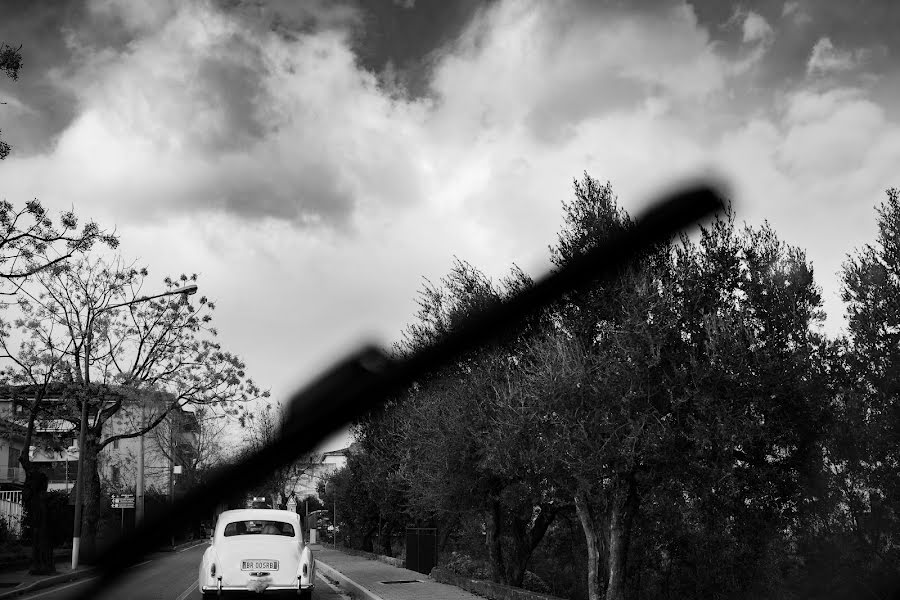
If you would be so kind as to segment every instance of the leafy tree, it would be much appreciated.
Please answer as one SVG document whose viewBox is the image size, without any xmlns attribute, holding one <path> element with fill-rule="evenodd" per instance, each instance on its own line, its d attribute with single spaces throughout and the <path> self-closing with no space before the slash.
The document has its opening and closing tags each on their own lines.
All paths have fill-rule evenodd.
<svg viewBox="0 0 900 600">
<path fill-rule="evenodd" d="M 588 548 L 588 597 L 625 598 L 636 584 L 635 559 L 655 562 L 659 550 L 678 561 L 680 548 L 663 543 L 675 533 L 712 531 L 715 525 L 728 524 L 724 546 L 748 544 L 747 556 L 771 556 L 769 546 L 792 522 L 792 511 L 804 491 L 802 474 L 811 470 L 822 422 L 821 401 L 810 381 L 818 342 L 810 328 L 820 316 L 818 292 L 802 253 L 781 243 L 768 227 L 737 233 L 729 217 L 704 230 L 698 247 L 683 237 L 678 246 L 670 241 L 648 251 L 613 281 L 570 296 L 556 308 L 556 330 L 523 357 L 522 407 L 545 450 L 539 454 L 552 460 L 558 488 L 572 491 Z M 586 176 L 566 210 L 566 224 L 552 257 L 560 265 L 589 248 L 606 234 L 632 226 L 610 189 Z M 675 504 L 687 530 L 667 531 L 655 541 L 635 538 L 637 532 L 654 535 L 641 516 Z M 766 594 L 772 589 L 752 566 L 731 583 L 735 594 L 747 588 Z M 631 549 L 638 541 L 643 554 L 636 558 Z"/>
<path fill-rule="evenodd" d="M 359 425 L 358 432 L 371 456 L 384 458 L 386 479 L 392 483 L 394 492 L 407 495 L 409 517 L 439 523 L 444 546 L 450 534 L 472 515 L 481 515 L 487 532 L 485 549 L 495 580 L 521 587 L 530 557 L 559 510 L 552 493 L 542 485 L 542 474 L 519 466 L 528 465 L 528 439 L 520 438 L 511 451 L 524 453 L 518 461 L 502 461 L 492 434 L 498 430 L 495 416 L 500 405 L 511 400 L 499 382 L 515 363 L 515 355 L 524 340 L 541 326 L 538 315 L 483 350 L 471 353 L 457 362 L 417 382 L 407 394 Z M 414 352 L 453 330 L 459 322 L 531 282 L 518 268 L 498 286 L 469 264 L 458 260 L 439 286 L 428 283 L 420 294 L 418 319 L 406 330 L 404 341 L 396 348 L 398 353 Z"/>
<path fill-rule="evenodd" d="M 367 480 L 364 461 L 361 456 L 351 454 L 346 465 L 321 480 L 316 488 L 325 508 L 337 508 L 337 522 L 333 524 L 338 528 L 338 534 L 345 544 L 368 552 L 374 552 L 374 539 L 379 530 L 379 511 L 373 498 L 368 492 L 370 488 L 363 483 Z"/>
<path fill-rule="evenodd" d="M 900 302 L 900 191 L 892 187 L 878 208 L 878 233 L 874 243 L 865 245 L 846 260 L 842 273 L 843 285 L 842 296 L 847 308 L 848 336 L 837 341 L 835 412 L 837 425 L 829 448 L 830 490 L 834 496 L 835 518 L 828 524 L 834 539 L 843 549 L 842 569 L 850 573 L 897 572 L 900 547 L 897 541 L 900 529 L 900 477 L 896 466 L 900 456 Z"/>
<path fill-rule="evenodd" d="M 485 528 L 486 551 L 494 579 L 521 586 L 528 561 L 556 516 L 574 506 L 587 554 L 587 597 L 617 599 L 645 593 L 667 597 L 777 597 L 802 566 L 793 556 L 804 541 L 804 527 L 821 515 L 822 505 L 809 493 L 821 487 L 827 408 L 828 357 L 834 350 L 815 331 L 822 317 L 820 294 L 803 252 L 782 242 L 769 226 L 736 228 L 730 213 L 703 228 L 697 242 L 685 237 L 660 242 L 620 272 L 620 278 L 570 295 L 489 346 L 419 380 L 409 391 L 357 423 L 357 435 L 382 476 L 406 501 L 410 517 L 435 519 L 446 531 L 455 520 L 476 514 Z M 439 286 L 428 284 L 420 295 L 418 320 L 408 328 L 397 353 L 412 352 L 439 339 L 467 317 L 531 282 L 519 272 L 497 287 L 473 266 L 459 261 Z M 634 226 L 610 188 L 586 176 L 575 184 L 575 198 L 564 205 L 565 223 L 551 256 L 559 268 L 609 235 Z"/>
</svg>

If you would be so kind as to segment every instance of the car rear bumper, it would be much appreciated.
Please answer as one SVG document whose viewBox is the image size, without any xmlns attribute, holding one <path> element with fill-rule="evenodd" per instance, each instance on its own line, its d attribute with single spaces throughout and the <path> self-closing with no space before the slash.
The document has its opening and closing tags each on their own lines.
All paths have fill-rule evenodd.
<svg viewBox="0 0 900 600">
<path fill-rule="evenodd" d="M 270 585 L 265 588 L 265 592 L 276 592 L 293 591 L 297 592 L 314 589 L 315 585 L 290 586 L 278 585 Z M 216 592 L 220 589 L 223 592 L 245 592 L 252 591 L 251 586 L 222 586 L 221 588 L 214 586 L 201 586 L 200 589 L 203 592 Z"/>
</svg>

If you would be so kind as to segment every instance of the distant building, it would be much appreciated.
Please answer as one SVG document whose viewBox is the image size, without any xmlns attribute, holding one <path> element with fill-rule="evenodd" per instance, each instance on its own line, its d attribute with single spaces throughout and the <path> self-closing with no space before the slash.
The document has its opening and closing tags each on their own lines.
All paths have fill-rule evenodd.
<svg viewBox="0 0 900 600">
<path fill-rule="evenodd" d="M 19 462 L 24 446 L 25 427 L 13 421 L 0 417 L 0 490 L 14 490 L 21 489 L 25 479 L 25 474 Z"/>
<path fill-rule="evenodd" d="M 306 472 L 300 478 L 297 485 L 294 490 L 295 497 L 301 500 L 311 496 L 319 498 L 317 488 L 320 482 L 328 475 L 342 468 L 346 465 L 349 453 L 353 452 L 352 446 L 347 448 L 325 452 L 320 455 L 317 461 L 310 463 Z"/>
</svg>

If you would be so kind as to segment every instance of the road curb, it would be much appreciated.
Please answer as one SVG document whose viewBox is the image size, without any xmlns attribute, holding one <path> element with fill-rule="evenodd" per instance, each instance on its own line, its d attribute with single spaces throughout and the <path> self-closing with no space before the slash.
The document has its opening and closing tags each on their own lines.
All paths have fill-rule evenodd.
<svg viewBox="0 0 900 600">
<path fill-rule="evenodd" d="M 334 568 L 316 559 L 316 566 L 320 573 L 325 575 L 339 582 L 339 584 L 349 592 L 353 598 L 361 598 L 367 600 L 385 600 L 367 588 L 364 587 L 338 571 Z"/>
<path fill-rule="evenodd" d="M 91 568 L 49 577 L 34 582 L 28 585 L 5 592 L 0 593 L 0 600 L 8 598 L 14 598 L 36 591 L 63 583 L 74 581 L 95 574 L 96 569 Z"/>
</svg>

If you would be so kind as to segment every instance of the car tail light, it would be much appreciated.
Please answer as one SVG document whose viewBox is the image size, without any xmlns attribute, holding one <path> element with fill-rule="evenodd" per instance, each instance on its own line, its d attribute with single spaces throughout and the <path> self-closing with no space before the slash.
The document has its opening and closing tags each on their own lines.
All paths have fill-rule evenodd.
<svg viewBox="0 0 900 600">
<path fill-rule="evenodd" d="M 308 566 L 307 564 L 303 564 L 302 573 L 303 571 L 303 576 L 306 577 L 308 573 Z"/>
<path fill-rule="evenodd" d="M 214 562 L 213 564 L 211 564 L 210 572 L 210 576 L 213 577 L 217 576 L 216 575 L 216 566 Z"/>
</svg>

